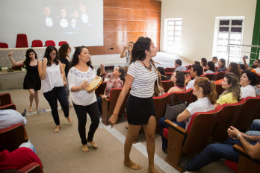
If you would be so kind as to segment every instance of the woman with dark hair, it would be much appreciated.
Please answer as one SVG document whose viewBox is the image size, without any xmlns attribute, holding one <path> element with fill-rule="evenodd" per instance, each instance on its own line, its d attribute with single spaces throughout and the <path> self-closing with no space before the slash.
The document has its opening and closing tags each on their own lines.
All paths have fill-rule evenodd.
<svg viewBox="0 0 260 173">
<path fill-rule="evenodd" d="M 201 58 L 201 64 L 203 68 L 203 71 L 207 66 L 207 59 L 205 58 Z"/>
<path fill-rule="evenodd" d="M 162 67 L 157 67 L 158 72 L 159 71 L 161 75 L 161 80 L 163 81 L 171 79 L 169 77 L 165 75 L 165 69 Z"/>
<path fill-rule="evenodd" d="M 227 71 L 226 67 L 226 63 L 225 59 L 221 58 L 221 60 L 220 58 L 218 63 L 219 67 L 218 72 L 223 71 Z"/>
<path fill-rule="evenodd" d="M 27 72 L 25 76 L 23 85 L 23 89 L 27 89 L 29 90 L 29 94 L 30 106 L 28 111 L 31 112 L 32 112 L 32 104 L 34 99 L 35 99 L 36 107 L 36 111 L 38 111 L 39 100 L 38 91 L 41 87 L 41 81 L 39 76 L 38 65 L 40 61 L 37 59 L 37 55 L 35 51 L 32 49 L 28 49 L 26 52 L 26 59 L 22 61 L 16 62 L 15 62 L 11 56 L 12 55 L 15 53 L 11 52 L 7 55 L 14 66 L 25 65 L 27 69 Z"/>
<path fill-rule="evenodd" d="M 257 74 L 254 73 L 249 70 L 246 70 L 242 72 L 242 75 L 240 79 L 241 91 L 241 98 L 245 98 L 250 96 L 252 97 L 256 97 L 256 92 L 254 87 L 257 83 Z"/>
<path fill-rule="evenodd" d="M 65 116 L 70 124 L 72 124 L 72 120 L 69 116 L 69 110 L 68 101 L 66 97 L 66 92 L 64 86 L 65 84 L 66 86 L 66 81 L 64 77 L 64 71 L 61 63 L 58 59 L 58 53 L 57 49 L 53 46 L 48 46 L 46 49 L 44 57 L 42 63 L 40 60 L 39 67 L 39 75 L 42 80 L 42 84 L 41 88 L 44 96 L 48 102 L 51 108 L 53 118 L 56 125 L 55 132 L 59 132 L 60 128 L 60 123 L 57 104 L 58 99 L 60 103 Z"/>
<path fill-rule="evenodd" d="M 87 93 L 86 88 L 90 82 L 96 78 L 96 73 L 94 68 L 90 59 L 90 55 L 88 50 L 85 46 L 81 46 L 76 49 L 73 56 L 71 63 L 71 67 L 69 71 L 68 78 L 69 88 L 71 92 L 71 96 L 75 111 L 77 115 L 78 119 L 78 129 L 82 144 L 82 151 L 86 152 L 90 151 L 89 150 L 86 143 L 90 143 L 95 149 L 99 146 L 93 141 L 94 134 L 99 124 L 99 113 L 97 101 L 96 97 L 95 92 Z M 86 136 L 86 131 L 85 127 L 87 122 L 87 112 L 91 119 L 91 123 L 87 139 Z"/>
<path fill-rule="evenodd" d="M 175 71 L 172 76 L 171 79 L 171 80 L 174 84 L 174 86 L 169 89 L 168 93 L 175 92 L 179 92 L 184 91 L 186 90 L 185 83 L 185 77 L 183 72 L 179 71 Z"/>
<path fill-rule="evenodd" d="M 247 70 L 246 69 L 244 64 L 239 64 L 241 71 Z"/>
<path fill-rule="evenodd" d="M 201 65 L 199 61 L 194 61 L 194 63 L 192 64 Z"/>
<path fill-rule="evenodd" d="M 228 67 L 228 72 L 231 72 L 235 74 L 235 76 L 236 74 L 239 79 L 241 76 L 241 72 L 240 68 L 238 64 L 234 62 L 231 62 Z"/>
<path fill-rule="evenodd" d="M 209 60 L 207 67 L 208 65 L 208 70 L 203 74 L 211 73 L 215 73 L 215 66 L 214 62 L 210 61 Z"/>
<path fill-rule="evenodd" d="M 67 80 L 68 73 L 70 64 L 69 54 L 71 53 L 71 49 L 69 45 L 70 44 L 62 44 L 59 50 L 59 59 L 62 65 L 62 67 L 65 72 L 65 79 L 64 79 L 67 83 L 64 87 L 65 87 L 67 99 L 68 99 L 69 106 L 73 106 L 74 105 L 70 104 L 69 99 L 69 88 Z"/>
<path fill-rule="evenodd" d="M 126 108 L 127 117 L 128 123 L 128 131 L 124 146 L 124 165 L 132 169 L 137 170 L 142 168 L 141 166 L 131 161 L 129 156 L 133 141 L 136 139 L 142 126 L 145 132 L 147 143 L 147 149 L 149 164 L 148 172 L 157 172 L 154 167 L 155 138 L 156 120 L 156 115 L 154 103 L 153 98 L 155 87 L 159 87 L 159 85 L 155 85 L 155 81 L 160 77 L 152 58 L 156 56 L 157 52 L 157 49 L 151 39 L 147 37 L 140 37 L 134 45 L 132 52 L 132 57 L 127 74 L 126 81 L 117 101 L 117 103 L 112 116 L 111 116 L 109 121 L 112 126 L 117 122 L 119 111 L 124 100 L 130 88 L 131 88 L 130 95 L 127 101 Z"/>
<path fill-rule="evenodd" d="M 111 89 L 116 88 L 122 88 L 125 81 L 125 75 L 126 77 L 125 70 L 123 67 L 119 66 L 114 69 L 113 73 L 107 73 L 106 74 L 105 69 L 103 64 L 100 65 L 101 72 L 101 76 L 109 79 L 107 82 L 104 94 L 102 97 L 98 97 L 97 100 L 100 114 L 102 115 L 102 98 L 108 98 L 110 97 L 110 93 Z"/>
</svg>

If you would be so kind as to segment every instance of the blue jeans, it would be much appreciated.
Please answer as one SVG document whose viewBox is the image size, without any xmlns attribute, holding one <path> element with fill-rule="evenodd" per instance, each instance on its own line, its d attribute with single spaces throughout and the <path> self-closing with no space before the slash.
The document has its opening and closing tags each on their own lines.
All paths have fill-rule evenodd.
<svg viewBox="0 0 260 173">
<path fill-rule="evenodd" d="M 163 150 L 167 149 L 168 139 L 163 136 L 163 129 L 166 128 L 168 129 L 168 124 L 163 120 L 167 120 L 165 119 L 167 118 L 163 117 L 159 119 L 159 123 L 161 131 L 162 144 L 162 148 Z M 186 125 L 185 122 L 181 122 L 173 121 L 173 122 L 181 127 L 185 128 Z"/>
<path fill-rule="evenodd" d="M 241 144 L 238 140 L 230 138 L 229 138 L 221 144 L 217 143 L 209 145 L 198 155 L 194 158 L 189 161 L 185 166 L 186 170 L 189 171 L 194 171 L 199 169 L 209 164 L 222 158 L 233 161 L 234 162 L 238 162 L 239 158 L 239 153 L 235 152 L 232 145 L 237 144 L 241 146 Z M 255 142 L 249 142 L 253 145 L 257 143 Z"/>
<path fill-rule="evenodd" d="M 252 123 L 250 127 L 249 131 L 248 131 L 245 133 L 251 136 L 260 136 L 260 120 L 259 119 L 255 119 Z"/>
<path fill-rule="evenodd" d="M 27 142 L 25 142 L 20 145 L 19 148 L 22 147 L 30 148 L 33 152 L 34 151 L 35 154 L 36 152 L 36 150 L 33 144 L 29 141 Z"/>
</svg>

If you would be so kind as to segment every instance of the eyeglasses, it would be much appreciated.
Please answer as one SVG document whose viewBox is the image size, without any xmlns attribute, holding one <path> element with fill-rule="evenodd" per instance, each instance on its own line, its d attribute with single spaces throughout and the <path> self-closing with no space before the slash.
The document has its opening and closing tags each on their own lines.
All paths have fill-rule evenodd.
<svg viewBox="0 0 260 173">
<path fill-rule="evenodd" d="M 56 56 L 56 54 L 49 54 L 52 56 Z"/>
</svg>

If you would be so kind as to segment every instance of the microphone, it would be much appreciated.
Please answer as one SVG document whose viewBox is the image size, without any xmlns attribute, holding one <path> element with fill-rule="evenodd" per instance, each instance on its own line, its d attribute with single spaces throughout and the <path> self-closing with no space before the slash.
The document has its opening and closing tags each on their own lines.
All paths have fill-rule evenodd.
<svg viewBox="0 0 260 173">
<path fill-rule="evenodd" d="M 110 48 L 107 50 L 113 50 L 115 48 Z"/>
</svg>

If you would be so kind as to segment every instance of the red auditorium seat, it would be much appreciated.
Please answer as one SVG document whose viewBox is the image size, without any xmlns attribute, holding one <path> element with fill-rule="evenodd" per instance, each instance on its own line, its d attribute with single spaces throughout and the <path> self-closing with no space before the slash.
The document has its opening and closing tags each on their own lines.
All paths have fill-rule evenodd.
<svg viewBox="0 0 260 173">
<path fill-rule="evenodd" d="M 222 72 L 218 72 L 216 75 L 215 79 L 216 81 L 224 78 L 224 75 L 228 72 L 226 71 L 220 71 Z"/>
<path fill-rule="evenodd" d="M 201 75 L 201 77 L 207 77 L 210 81 L 215 79 L 215 76 L 219 73 L 215 72 L 217 73 L 209 73 Z"/>
<path fill-rule="evenodd" d="M 17 34 L 16 47 L 17 48 L 27 48 L 28 47 L 28 43 L 27 36 L 26 34 Z"/>
<path fill-rule="evenodd" d="M 188 66 L 185 66 L 187 70 L 190 70 L 191 69 L 191 65 L 186 65 Z"/>
<path fill-rule="evenodd" d="M 170 68 L 172 67 L 167 67 L 165 70 L 165 72 L 174 72 L 176 68 L 174 67 Z"/>
<path fill-rule="evenodd" d="M 52 40 L 47 40 L 45 43 L 46 48 L 48 46 L 56 46 L 55 42 Z"/>
<path fill-rule="evenodd" d="M 169 96 L 168 104 L 171 104 L 171 97 L 174 96 L 178 96 L 178 97 L 181 101 L 182 102 L 187 102 L 189 105 L 191 95 L 192 95 L 193 90 L 191 89 L 189 89 L 184 91 L 178 92 L 173 92 L 169 93 L 170 97 Z M 178 104 L 179 102 L 179 100 L 175 98 L 173 98 L 173 102 L 174 104 Z"/>
<path fill-rule="evenodd" d="M 60 47 L 62 44 L 69 44 L 65 41 L 60 41 L 59 44 Z"/>
<path fill-rule="evenodd" d="M 164 88 L 164 92 L 167 93 L 168 92 L 170 88 L 174 86 L 174 83 L 170 80 L 165 80 L 167 81 L 162 81 L 162 87 Z"/>
<path fill-rule="evenodd" d="M 43 47 L 43 44 L 41 40 L 33 40 L 32 43 L 32 47 Z"/>
<path fill-rule="evenodd" d="M 6 43 L 0 43 L 0 48 L 8 48 L 8 44 Z"/>
</svg>

